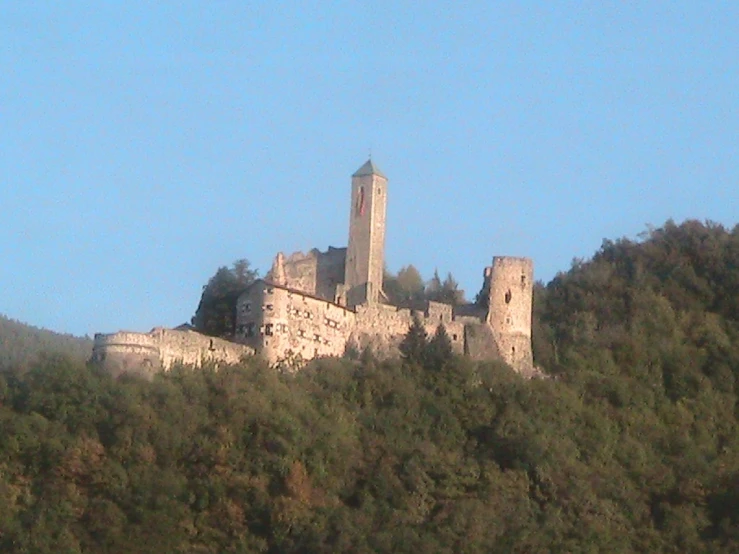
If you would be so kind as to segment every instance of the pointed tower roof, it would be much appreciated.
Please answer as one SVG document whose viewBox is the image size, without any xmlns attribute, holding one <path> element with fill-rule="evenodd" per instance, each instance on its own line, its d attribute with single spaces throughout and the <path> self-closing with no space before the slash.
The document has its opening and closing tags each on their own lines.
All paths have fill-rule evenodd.
<svg viewBox="0 0 739 554">
<path fill-rule="evenodd" d="M 370 158 L 369 160 L 360 167 L 352 176 L 355 177 L 367 176 L 372 175 L 376 175 L 383 178 L 387 180 L 387 178 L 379 169 Z"/>
</svg>

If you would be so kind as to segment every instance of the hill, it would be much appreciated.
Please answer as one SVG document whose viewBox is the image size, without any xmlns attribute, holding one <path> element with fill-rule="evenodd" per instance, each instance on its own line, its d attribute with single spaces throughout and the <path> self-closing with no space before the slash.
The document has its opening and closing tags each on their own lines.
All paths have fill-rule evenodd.
<svg viewBox="0 0 739 554">
<path fill-rule="evenodd" d="M 470 362 L 414 335 L 404 360 L 377 362 L 366 352 L 359 361 L 319 359 L 297 374 L 278 374 L 255 359 L 219 371 L 178 368 L 149 382 L 126 378 L 116 381 L 79 363 L 45 359 L 27 372 L 0 375 L 0 550 L 4 552 L 392 552 L 731 553 L 739 551 L 739 336 L 736 311 L 739 231 L 697 222 L 669 223 L 637 240 L 606 241 L 591 260 L 581 261 L 536 291 L 536 348 L 540 363 L 555 378 L 526 381 L 501 364 Z"/>
<path fill-rule="evenodd" d="M 0 371 L 12 368 L 16 369 L 30 367 L 43 355 L 63 355 L 73 360 L 83 362 L 89 359 L 92 349 L 92 340 L 86 337 L 77 337 L 70 335 L 57 333 L 25 324 L 0 315 Z"/>
</svg>

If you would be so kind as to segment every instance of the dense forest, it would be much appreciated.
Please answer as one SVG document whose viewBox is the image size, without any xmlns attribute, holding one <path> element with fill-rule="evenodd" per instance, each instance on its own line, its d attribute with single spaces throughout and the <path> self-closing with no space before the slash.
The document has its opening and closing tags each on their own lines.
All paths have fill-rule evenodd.
<svg viewBox="0 0 739 554">
<path fill-rule="evenodd" d="M 441 333 L 431 339 L 411 328 L 400 359 L 379 362 L 367 351 L 358 360 L 318 359 L 298 373 L 279 373 L 250 358 L 235 367 L 198 370 L 182 367 L 148 381 L 123 376 L 119 381 L 70 359 L 46 357 L 31 366 L 0 373 L 0 552 L 190 553 L 252 552 L 629 553 L 738 552 L 739 540 L 739 229 L 690 221 L 653 229 L 638 240 L 605 241 L 597 254 L 535 289 L 535 341 L 536 362 L 552 377 L 525 381 L 501 363 L 477 363 L 449 354 Z"/>
<path fill-rule="evenodd" d="M 87 337 L 77 337 L 70 335 L 57 333 L 44 329 L 33 327 L 0 315 L 0 371 L 13 368 L 17 370 L 25 367 L 29 367 L 38 362 L 40 357 L 57 354 L 63 355 L 72 360 L 83 362 L 90 358 L 92 347 L 92 340 Z"/>
</svg>

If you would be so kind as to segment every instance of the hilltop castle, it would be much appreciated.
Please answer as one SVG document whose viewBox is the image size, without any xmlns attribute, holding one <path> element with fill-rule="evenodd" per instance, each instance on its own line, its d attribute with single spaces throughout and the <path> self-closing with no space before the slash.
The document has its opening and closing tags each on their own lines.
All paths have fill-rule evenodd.
<svg viewBox="0 0 739 554">
<path fill-rule="evenodd" d="M 285 256 L 278 252 L 268 276 L 255 282 L 237 299 L 236 332 L 232 342 L 210 338 L 188 329 L 155 329 L 149 334 L 121 332 L 95 335 L 93 359 L 106 365 L 115 372 L 136 368 L 167 369 L 177 360 L 198 365 L 206 360 L 234 362 L 244 355 L 257 354 L 275 366 L 286 361 L 299 363 L 320 356 L 342 356 L 350 347 L 359 350 L 369 347 L 380 357 L 393 356 L 416 315 L 430 335 L 443 324 L 455 350 L 476 359 L 501 359 L 523 374 L 534 375 L 531 341 L 533 265 L 529 258 L 495 257 L 484 273 L 487 307 L 470 304 L 456 307 L 431 301 L 417 311 L 390 305 L 383 290 L 384 254 L 388 180 L 370 159 L 352 175 L 350 205 L 348 247 Z"/>
</svg>

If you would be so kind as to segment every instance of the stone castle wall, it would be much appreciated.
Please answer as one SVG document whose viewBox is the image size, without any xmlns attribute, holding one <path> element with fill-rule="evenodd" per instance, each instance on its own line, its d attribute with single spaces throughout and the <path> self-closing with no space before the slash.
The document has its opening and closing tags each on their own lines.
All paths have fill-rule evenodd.
<svg viewBox="0 0 739 554">
<path fill-rule="evenodd" d="M 355 326 L 356 316 L 355 312 L 324 299 L 308 295 L 296 290 L 259 280 L 239 298 L 237 304 L 237 331 L 235 340 L 251 347 L 271 364 L 291 359 L 309 360 L 315 357 L 343 355 L 350 334 Z"/>
<path fill-rule="evenodd" d="M 490 347 L 493 337 L 488 324 L 479 318 L 471 316 L 455 316 L 450 305 L 430 301 L 423 312 L 378 303 L 359 305 L 352 309 L 273 283 L 259 281 L 243 294 L 237 302 L 237 328 L 235 340 L 251 348 L 273 365 L 288 360 L 307 360 L 317 357 L 343 355 L 347 348 L 362 350 L 368 347 L 379 357 L 390 357 L 398 355 L 398 347 L 413 323 L 414 316 L 419 318 L 428 336 L 432 337 L 440 324 L 445 327 L 455 352 L 467 354 L 480 360 L 497 351 L 494 345 Z"/>
<path fill-rule="evenodd" d="M 533 263 L 527 258 L 495 257 L 492 266 L 486 269 L 483 292 L 488 299 L 488 307 L 468 305 L 454 309 L 448 305 L 432 302 L 418 312 L 381 303 L 384 266 L 384 252 L 388 180 L 369 159 L 352 177 L 348 248 L 330 248 L 325 252 L 314 249 L 305 254 L 298 252 L 286 258 L 279 252 L 265 280 L 258 280 L 237 299 L 235 344 L 188 331 L 156 329 L 149 333 L 120 333 L 96 336 L 93 358 L 121 371 L 139 366 L 146 370 L 168 369 L 177 361 L 197 365 L 206 361 L 237 362 L 244 354 L 257 353 L 273 365 L 292 360 L 297 362 L 323 356 L 341 356 L 349 347 L 361 350 L 368 347 L 381 357 L 397 356 L 399 345 L 417 316 L 430 337 L 441 323 L 445 326 L 454 350 L 476 359 L 500 358 L 521 373 L 531 374 L 534 370 L 531 343 L 531 320 L 533 285 Z"/>
<path fill-rule="evenodd" d="M 454 351 L 461 353 L 465 352 L 464 343 L 464 323 L 454 319 L 452 313 L 452 306 L 434 302 L 430 302 L 426 311 L 418 311 L 382 304 L 364 304 L 356 307 L 356 325 L 350 337 L 350 342 L 353 347 L 361 350 L 369 346 L 379 357 L 391 357 L 398 354 L 398 347 L 413 323 L 414 313 L 422 324 L 428 336 L 432 337 L 440 324 L 443 324 L 451 341 Z"/>
<path fill-rule="evenodd" d="M 486 288 L 489 292 L 489 309 L 484 315 L 462 306 L 458 315 L 450 305 L 430 301 L 424 311 L 418 311 L 377 303 L 361 304 L 352 309 L 302 291 L 260 280 L 238 298 L 235 342 L 205 336 L 195 332 L 157 328 L 148 333 L 121 332 L 95 335 L 93 360 L 101 363 L 115 374 L 130 371 L 147 373 L 170 368 L 177 362 L 199 366 L 205 362 L 236 363 L 245 355 L 258 354 L 272 365 L 291 360 L 304 361 L 319 357 L 343 355 L 348 347 L 361 351 L 368 346 L 379 357 L 398 356 L 398 346 L 413 323 L 414 315 L 418 317 L 430 338 L 440 324 L 444 325 L 455 352 L 477 359 L 500 358 L 520 372 L 528 375 L 534 370 L 531 346 L 531 317 L 533 282 L 533 266 L 531 260 L 523 258 L 495 257 L 492 267 L 486 269 Z M 295 257 L 295 267 L 312 267 L 307 261 L 318 256 Z M 342 249 L 333 249 L 333 257 L 343 253 Z"/>
<path fill-rule="evenodd" d="M 96 334 L 94 338 L 92 361 L 101 365 L 115 375 L 127 372 L 149 374 L 157 371 L 168 370 L 176 363 L 182 363 L 199 367 L 208 362 L 225 363 L 238 363 L 242 357 L 254 354 L 254 349 L 222 339 L 210 337 L 189 330 L 185 331 L 159 328 L 155 328 L 150 333 L 120 332 L 109 334 Z"/>
</svg>

